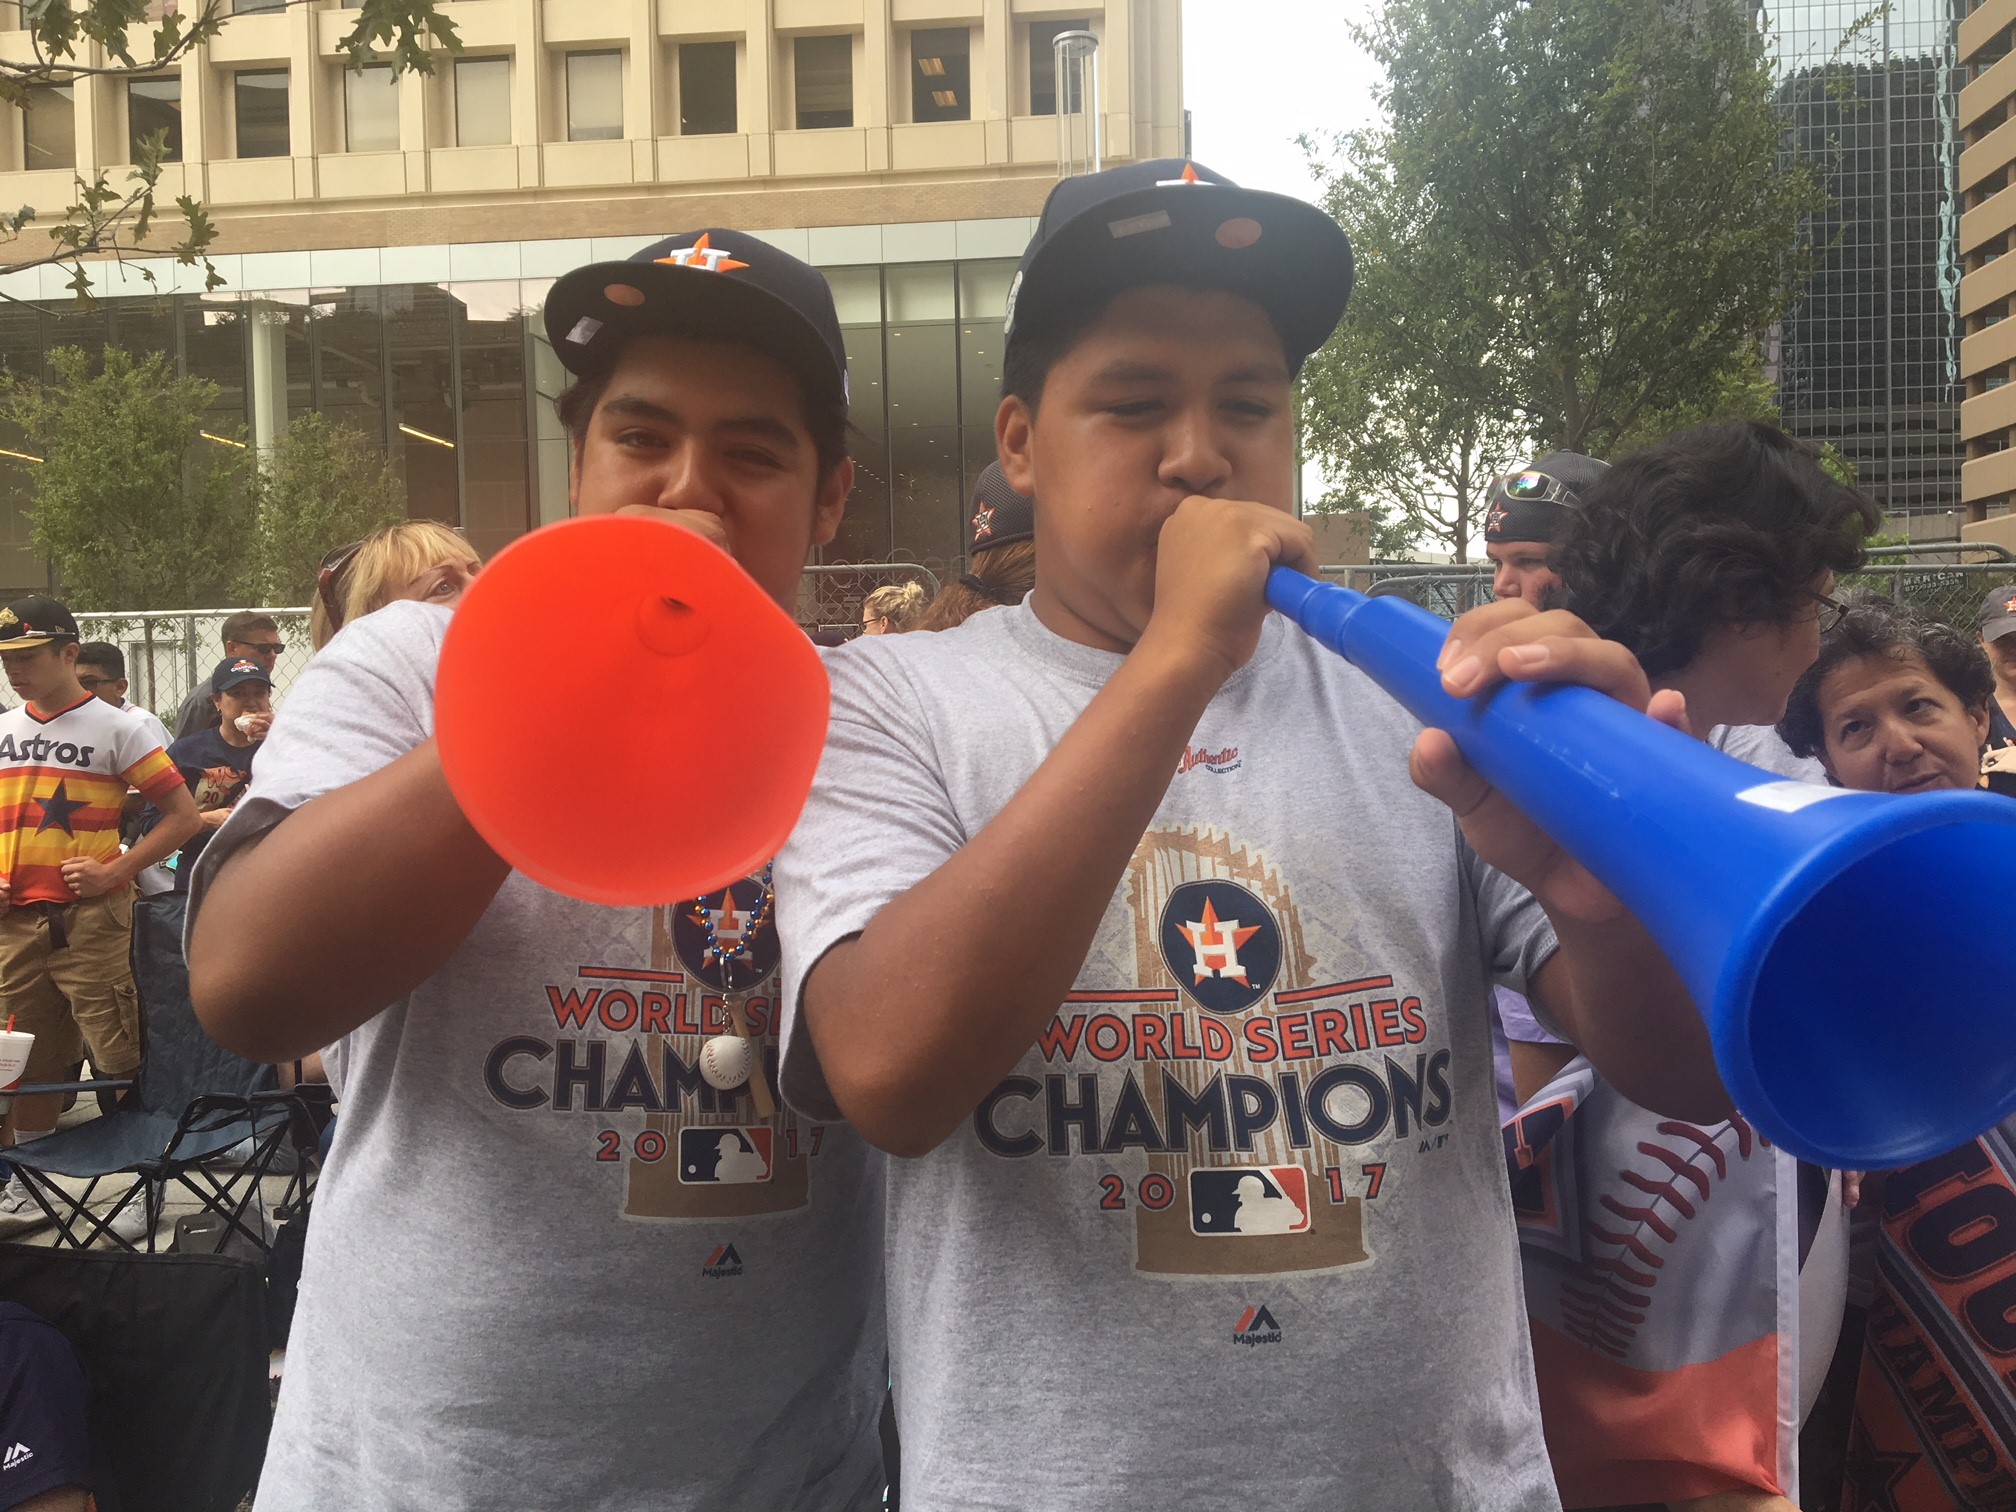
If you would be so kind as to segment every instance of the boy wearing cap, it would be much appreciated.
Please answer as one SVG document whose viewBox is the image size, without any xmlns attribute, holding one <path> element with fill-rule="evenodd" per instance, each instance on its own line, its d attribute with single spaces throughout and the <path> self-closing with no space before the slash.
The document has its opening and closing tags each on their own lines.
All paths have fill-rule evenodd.
<svg viewBox="0 0 2016 1512">
<path fill-rule="evenodd" d="M 254 762 L 273 724 L 270 672 L 259 662 L 248 658 L 227 658 L 216 667 L 208 684 L 220 724 L 177 739 L 168 747 L 168 754 L 195 799 L 203 827 L 182 849 L 175 863 L 176 889 L 186 889 L 190 872 L 214 833 L 227 821 L 251 780 Z"/>
<path fill-rule="evenodd" d="M 31 596 L 0 609 L 0 660 L 22 706 L 0 714 L 0 994 L 0 1002 L 36 1040 L 24 1077 L 29 1082 L 48 1080 L 79 1059 L 79 1038 L 97 1074 L 114 1079 L 131 1075 L 141 1060 L 139 1005 L 129 963 L 134 878 L 187 840 L 199 826 L 196 811 L 171 762 L 140 721 L 87 692 L 77 680 L 78 628 L 67 607 L 45 596 Z M 154 832 L 122 855 L 119 831 L 122 807 L 129 786 L 160 806 L 164 818 Z M 53 1129 L 63 1099 L 52 1095 L 17 1098 L 7 1122 L 8 1137 Z"/>
<path fill-rule="evenodd" d="M 1312 537 L 1293 516 L 1293 373 L 1339 318 L 1349 286 L 1349 249 L 1335 224 L 1303 202 L 1237 189 L 1196 165 L 1160 161 L 1063 181 L 1015 280 L 998 437 L 1007 482 L 1035 499 L 1039 569 L 1032 597 L 944 633 L 853 644 L 829 658 L 835 693 L 828 751 L 808 810 L 777 868 L 785 936 L 786 1094 L 892 1151 L 887 1254 L 892 1354 L 909 1505 L 1127 1509 L 1178 1506 L 1552 1508 L 1490 1082 L 1486 1003 L 1492 976 L 1523 986 L 1577 1039 L 1655 1102 L 1703 1116 L 1726 1107 L 1696 1014 L 1651 942 L 1607 893 L 1364 678 L 1266 610 L 1262 583 L 1277 562 L 1314 570 Z M 1514 675 L 1589 683 L 1643 707 L 1648 693 L 1635 662 L 1566 615 L 1505 602 L 1466 615 L 1445 651 L 1445 686 L 1465 696 Z"/>
<path fill-rule="evenodd" d="M 238 611 L 227 617 L 220 628 L 224 660 L 248 659 L 257 662 L 270 676 L 285 645 L 279 634 L 277 624 L 270 616 L 254 611 Z M 175 728 L 178 739 L 218 726 L 219 715 L 208 689 L 198 686 L 191 691 L 177 712 Z"/>
<path fill-rule="evenodd" d="M 601 907 L 553 894 L 511 871 L 470 828 L 446 787 L 432 737 L 434 671 L 449 609 L 405 600 L 351 624 L 309 664 L 263 751 L 249 793 L 207 848 L 191 882 L 190 976 L 198 1013 L 221 1043 L 268 1061 L 339 1046 L 344 1116 L 318 1196 L 259 1508 L 345 1512 L 421 1506 L 844 1512 L 881 1505 L 879 1420 L 885 1390 L 879 1161 L 851 1131 L 758 1112 L 749 1086 L 717 1091 L 699 1071 L 701 1045 L 723 1030 L 723 951 L 760 1040 L 773 1046 L 774 907 L 766 874 L 659 909 Z M 831 295 L 818 272 L 750 236 L 710 228 L 559 279 L 544 309 L 555 350 L 577 378 L 559 404 L 572 441 L 571 493 L 576 512 L 637 514 L 694 530 L 728 549 L 775 601 L 791 606 L 809 548 L 833 537 L 847 491 L 845 356 Z M 526 801 L 563 803 L 585 823 L 621 828 L 626 797 L 598 780 L 596 746 L 625 736 L 616 717 L 558 720 L 544 739 L 567 760 L 567 778 Z M 692 710 L 694 740 L 717 739 L 724 720 L 753 719 L 733 654 L 722 655 L 719 696 Z M 526 634 L 567 633 L 566 600 L 593 585 L 554 584 L 556 619 Z"/>
<path fill-rule="evenodd" d="M 1566 451 L 1546 454 L 1525 469 L 1495 481 L 1490 490 L 1484 535 L 1486 556 L 1494 566 L 1493 589 L 1497 599 L 1524 599 L 1540 607 L 1551 607 L 1562 581 L 1549 565 L 1550 549 L 1565 531 L 1584 494 L 1608 471 L 1606 462 Z"/>
<path fill-rule="evenodd" d="M 2016 796 L 2016 587 L 2005 586 L 1989 591 L 1977 619 L 1979 637 L 1995 677 L 1995 695 L 1988 705 L 1990 725 L 1982 757 L 1982 787 L 2009 796 Z"/>
</svg>

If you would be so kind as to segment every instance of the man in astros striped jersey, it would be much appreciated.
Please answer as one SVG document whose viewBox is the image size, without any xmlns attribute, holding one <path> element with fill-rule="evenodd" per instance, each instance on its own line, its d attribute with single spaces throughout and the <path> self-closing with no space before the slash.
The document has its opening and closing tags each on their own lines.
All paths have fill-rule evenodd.
<svg viewBox="0 0 2016 1512">
<path fill-rule="evenodd" d="M 195 803 L 176 768 L 141 721 L 91 695 L 77 679 L 78 626 L 66 606 L 39 594 L 0 608 L 0 662 L 22 706 L 0 714 L 0 979 L 0 1009 L 37 1038 L 23 1079 L 47 1080 L 88 1052 L 94 1071 L 107 1078 L 128 1076 L 141 1058 L 138 1000 L 129 961 L 134 879 L 142 869 L 182 846 L 201 826 Z M 119 821 L 129 785 L 160 807 L 165 819 L 131 851 L 121 851 Z M 16 1099 L 5 1130 L 6 1141 L 54 1127 L 62 1099 L 51 1095 Z"/>
</svg>

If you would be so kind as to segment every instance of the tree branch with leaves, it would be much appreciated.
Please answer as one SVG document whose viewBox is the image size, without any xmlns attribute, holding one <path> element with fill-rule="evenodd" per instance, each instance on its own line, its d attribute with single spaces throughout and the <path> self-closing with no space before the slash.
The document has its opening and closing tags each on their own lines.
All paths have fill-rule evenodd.
<svg viewBox="0 0 2016 1512">
<path fill-rule="evenodd" d="M 149 244 L 159 212 L 156 198 L 169 150 L 165 133 L 157 133 L 135 144 L 136 161 L 123 183 L 114 184 L 105 168 L 75 179 L 75 199 L 52 224 L 34 205 L 0 212 L 0 275 L 55 264 L 72 268 L 69 286 L 81 299 L 91 296 L 91 261 L 161 256 L 204 269 L 206 289 L 224 282 L 208 256 L 218 231 L 200 203 L 187 193 L 174 198 L 180 233 L 171 243 Z M 204 0 L 186 17 L 173 0 L 21 0 L 20 10 L 32 57 L 0 57 L 0 104 L 22 108 L 36 87 L 63 84 L 82 76 L 128 79 L 161 73 L 218 36 L 231 17 L 230 0 Z M 361 0 L 354 23 L 337 45 L 354 69 L 384 58 L 396 69 L 432 73 L 434 48 L 459 49 L 456 28 L 433 0 Z M 32 245 L 35 230 L 47 231 L 46 251 Z M 275 10 L 312 4 L 312 0 L 289 0 Z"/>
</svg>

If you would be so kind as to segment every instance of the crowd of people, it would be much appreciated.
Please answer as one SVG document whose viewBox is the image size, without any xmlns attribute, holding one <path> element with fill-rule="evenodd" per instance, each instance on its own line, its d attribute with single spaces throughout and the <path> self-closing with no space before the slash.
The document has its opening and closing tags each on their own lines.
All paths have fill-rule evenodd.
<svg viewBox="0 0 2016 1512">
<path fill-rule="evenodd" d="M 1345 315 L 1353 265 L 1343 233 L 1312 205 L 1238 188 L 1196 163 L 1152 162 L 1066 180 L 1052 194 L 1011 294 L 997 460 L 975 485 L 964 575 L 868 593 L 858 641 L 832 652 L 829 745 L 796 832 L 772 865 L 711 895 L 635 910 L 564 898 L 511 871 L 456 807 L 433 743 L 434 666 L 453 607 L 481 565 L 455 533 L 416 521 L 330 552 L 316 583 L 315 655 L 275 717 L 272 623 L 232 621 L 211 685 L 166 734 L 130 704 L 116 647 L 82 645 L 67 609 L 38 597 L 0 611 L 0 658 L 25 706 L 0 718 L 12 804 L 0 808 L 0 993 L 38 1037 L 29 1080 L 133 1069 L 141 1035 L 120 941 L 137 890 L 184 889 L 196 1011 L 224 1047 L 275 1064 L 322 1054 L 340 1091 L 258 1507 L 264 1512 L 423 1507 L 861 1509 L 1690 1507 L 1702 1512 L 2016 1507 L 2016 1128 L 1896 1172 L 1824 1171 L 1761 1142 L 1722 1089 L 1695 1004 L 1638 919 L 1432 731 L 1266 607 L 1269 570 L 1318 566 L 1294 499 L 1295 372 Z M 1555 451 L 1494 485 L 1485 532 L 1497 601 L 1456 619 L 1439 663 L 1445 691 L 1475 697 L 1509 682 L 1581 683 L 1780 778 L 1886 793 L 2016 789 L 2016 589 L 1998 588 L 1967 629 L 1845 588 L 1878 513 L 1776 427 L 1748 422 L 1689 430 L 1611 462 Z M 559 279 L 544 320 L 573 385 L 561 400 L 575 513 L 644 515 L 705 535 L 786 607 L 851 491 L 844 344 L 824 279 L 768 242 L 710 227 Z M 543 794 L 627 845 L 623 795 L 597 786 L 592 715 L 550 689 L 579 768 Z M 695 715 L 694 737 L 762 707 L 722 646 L 720 698 Z M 20 1097 L 6 1138 L 50 1127 L 54 1106 Z"/>
</svg>

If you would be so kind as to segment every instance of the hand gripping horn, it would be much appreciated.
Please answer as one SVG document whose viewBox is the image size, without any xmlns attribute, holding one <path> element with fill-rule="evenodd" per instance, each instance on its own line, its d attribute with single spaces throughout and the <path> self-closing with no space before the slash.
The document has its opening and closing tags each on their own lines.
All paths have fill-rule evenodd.
<svg viewBox="0 0 2016 1512">
<path fill-rule="evenodd" d="M 819 654 L 805 634 L 726 553 L 692 533 L 646 518 L 603 515 L 544 526 L 507 547 L 476 577 L 450 623 L 439 664 L 435 731 L 445 778 L 471 824 L 512 867 L 553 890 L 602 905 L 656 905 L 705 895 L 757 870 L 783 845 L 809 794 L 828 725 L 829 685 Z"/>
<path fill-rule="evenodd" d="M 1512 684 L 1471 700 L 1446 695 L 1435 663 L 1449 625 L 1399 598 L 1374 598 L 1277 567 L 1266 585 L 1269 602 L 1323 645 L 1345 657 L 1425 724 L 1449 731 L 1470 764 L 1615 893 L 1656 937 L 1706 1019 L 1722 1077 L 1737 1105 L 1762 1133 L 1796 1155 L 1827 1166 L 1868 1169 L 1896 1166 L 1955 1148 L 2016 1108 L 2016 802 L 1983 793 L 1872 794 L 1779 780 L 1583 687 Z"/>
</svg>

